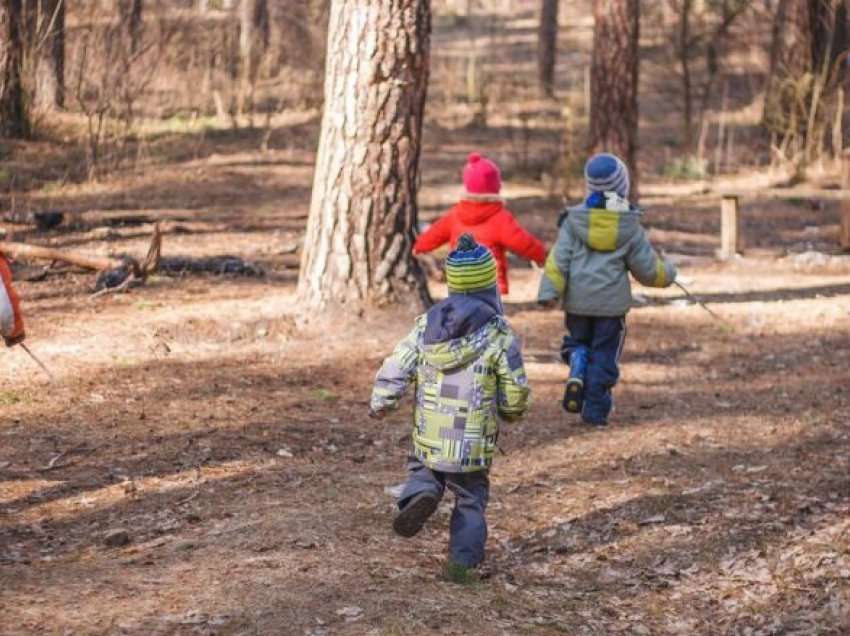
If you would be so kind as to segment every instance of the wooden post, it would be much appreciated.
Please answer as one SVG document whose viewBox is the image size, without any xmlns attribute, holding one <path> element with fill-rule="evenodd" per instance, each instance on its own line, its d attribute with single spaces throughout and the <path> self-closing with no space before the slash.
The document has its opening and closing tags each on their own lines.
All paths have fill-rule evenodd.
<svg viewBox="0 0 850 636">
<path fill-rule="evenodd" d="M 743 248 L 743 238 L 740 229 L 739 203 L 737 195 L 724 195 L 722 199 L 721 208 L 721 243 L 718 255 L 721 260 L 727 260 L 735 257 L 735 255 L 741 252 Z"/>
<path fill-rule="evenodd" d="M 846 149 L 842 154 L 843 192 L 841 207 L 840 245 L 843 250 L 850 250 L 850 149 Z"/>
</svg>

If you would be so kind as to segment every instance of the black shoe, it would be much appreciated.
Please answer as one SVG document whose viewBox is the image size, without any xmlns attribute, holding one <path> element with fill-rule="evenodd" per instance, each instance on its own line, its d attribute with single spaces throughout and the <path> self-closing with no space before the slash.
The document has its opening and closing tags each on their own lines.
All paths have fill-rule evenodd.
<svg viewBox="0 0 850 636">
<path fill-rule="evenodd" d="M 413 497 L 403 509 L 398 513 L 393 522 L 393 529 L 399 535 L 407 538 L 415 536 L 421 529 L 430 516 L 435 512 L 439 503 L 439 498 L 432 493 L 423 493 Z"/>
<path fill-rule="evenodd" d="M 581 413 L 583 406 L 583 382 L 580 378 L 570 378 L 567 382 L 562 402 L 562 408 L 568 413 Z"/>
</svg>

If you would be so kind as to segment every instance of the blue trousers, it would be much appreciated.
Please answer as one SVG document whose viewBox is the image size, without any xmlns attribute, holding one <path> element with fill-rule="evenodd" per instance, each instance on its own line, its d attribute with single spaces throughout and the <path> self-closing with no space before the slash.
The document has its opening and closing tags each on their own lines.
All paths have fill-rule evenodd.
<svg viewBox="0 0 850 636">
<path fill-rule="evenodd" d="M 626 333 L 625 326 L 625 317 L 594 317 L 569 314 L 566 319 L 568 334 L 563 340 L 561 355 L 565 363 L 569 364 L 570 355 L 577 347 L 586 347 L 589 353 L 587 370 L 584 382 L 584 402 L 582 416 L 585 421 L 592 424 L 606 424 L 613 405 L 611 390 L 616 384 L 619 378 L 619 360 L 622 353 Z"/>
<path fill-rule="evenodd" d="M 439 498 L 443 497 L 446 487 L 455 494 L 455 505 L 451 516 L 450 525 L 449 554 L 451 561 L 468 567 L 475 567 L 484 560 L 487 531 L 485 512 L 489 496 L 489 473 L 485 470 L 467 473 L 448 473 L 431 470 L 417 459 L 410 457 L 408 464 L 409 475 L 398 501 L 399 509 L 403 508 L 412 497 L 425 492 L 431 492 Z"/>
</svg>

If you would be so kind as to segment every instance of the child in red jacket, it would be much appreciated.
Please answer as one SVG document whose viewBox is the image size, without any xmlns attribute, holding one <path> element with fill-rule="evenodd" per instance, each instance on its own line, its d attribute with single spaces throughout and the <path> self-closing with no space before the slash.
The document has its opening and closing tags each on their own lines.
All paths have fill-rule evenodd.
<svg viewBox="0 0 850 636">
<path fill-rule="evenodd" d="M 496 164 L 476 153 L 471 153 L 463 174 L 466 193 L 462 200 L 441 217 L 417 238 L 414 247 L 414 254 L 430 252 L 448 242 L 453 249 L 459 237 L 466 233 L 472 234 L 478 243 L 489 248 L 497 261 L 499 289 L 503 295 L 509 292 L 508 283 L 506 249 L 525 259 L 543 266 L 546 256 L 544 244 L 520 226 L 499 195 L 501 188 L 501 174 Z"/>
</svg>

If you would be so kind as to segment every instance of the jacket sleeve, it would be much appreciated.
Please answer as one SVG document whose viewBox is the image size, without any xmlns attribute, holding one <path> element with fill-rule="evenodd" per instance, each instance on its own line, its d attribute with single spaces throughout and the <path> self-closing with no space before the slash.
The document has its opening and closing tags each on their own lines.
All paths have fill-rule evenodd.
<svg viewBox="0 0 850 636">
<path fill-rule="evenodd" d="M 376 376 L 371 397 L 370 406 L 373 411 L 380 411 L 393 410 L 398 407 L 399 401 L 416 374 L 419 356 L 419 343 L 423 327 L 422 322 L 417 322 L 416 327 L 402 340 L 398 344 L 391 355 L 386 358 Z"/>
<path fill-rule="evenodd" d="M 12 285 L 12 276 L 10 267 L 4 256 L 0 252 L 0 334 L 8 347 L 23 341 L 25 337 L 23 318 L 18 297 Z"/>
<path fill-rule="evenodd" d="M 515 421 L 521 418 L 528 408 L 530 399 L 530 390 L 519 343 L 515 335 L 511 334 L 508 339 L 507 346 L 500 356 L 497 370 L 498 386 L 498 408 L 499 416 L 506 421 Z"/>
<path fill-rule="evenodd" d="M 668 261 L 658 255 L 651 245 L 646 235 L 645 231 L 641 230 L 639 234 L 633 239 L 626 255 L 628 268 L 641 284 L 651 287 L 667 287 L 673 283 L 677 274 L 676 268 Z"/>
<path fill-rule="evenodd" d="M 547 302 L 562 299 L 566 295 L 570 272 L 570 265 L 573 253 L 573 236 L 568 223 L 563 223 L 555 244 L 550 252 L 546 261 L 538 292 L 538 302 Z"/>
<path fill-rule="evenodd" d="M 413 249 L 414 254 L 418 254 L 430 252 L 440 247 L 451 240 L 451 224 L 452 226 L 451 212 L 437 219 L 430 227 L 417 237 Z"/>
<path fill-rule="evenodd" d="M 511 213 L 506 211 L 501 220 L 499 232 L 502 244 L 510 251 L 527 260 L 532 261 L 542 266 L 546 257 L 545 247 L 542 242 L 521 226 L 516 220 Z"/>
</svg>

